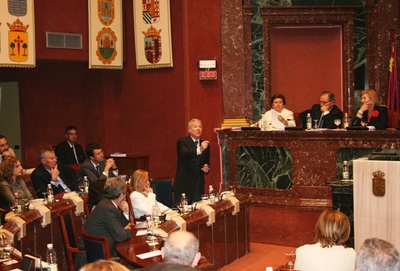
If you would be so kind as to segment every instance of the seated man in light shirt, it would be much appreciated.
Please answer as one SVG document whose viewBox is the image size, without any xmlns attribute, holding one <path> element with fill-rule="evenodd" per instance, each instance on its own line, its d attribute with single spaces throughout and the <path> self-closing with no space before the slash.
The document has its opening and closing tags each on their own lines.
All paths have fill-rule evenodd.
<svg viewBox="0 0 400 271">
<path fill-rule="evenodd" d="M 36 191 L 37 197 L 44 197 L 43 193 L 47 191 L 48 184 L 51 184 L 55 196 L 64 192 L 78 191 L 78 181 L 77 176 L 74 170 L 64 165 L 62 162 L 58 161 L 54 151 L 50 148 L 44 148 L 39 151 L 39 157 L 41 164 L 37 166 L 31 175 L 32 183 Z"/>
</svg>

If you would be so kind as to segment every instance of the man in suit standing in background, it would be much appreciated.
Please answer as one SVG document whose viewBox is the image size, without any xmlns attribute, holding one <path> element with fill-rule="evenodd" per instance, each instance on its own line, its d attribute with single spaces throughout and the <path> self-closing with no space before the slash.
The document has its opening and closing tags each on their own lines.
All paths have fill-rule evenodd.
<svg viewBox="0 0 400 271">
<path fill-rule="evenodd" d="M 181 201 L 182 193 L 185 193 L 190 205 L 194 201 L 201 199 L 201 195 L 204 194 L 204 174 L 208 173 L 210 169 L 210 152 L 209 141 L 200 139 L 202 132 L 202 124 L 201 120 L 193 118 L 195 119 L 190 120 L 188 124 L 188 130 L 189 134 L 187 137 L 181 138 L 177 141 L 178 164 L 173 188 L 175 193 L 175 204 Z"/>
<path fill-rule="evenodd" d="M 65 165 L 72 164 L 81 164 L 86 159 L 83 149 L 81 145 L 76 142 L 77 138 L 77 127 L 70 125 L 65 130 L 66 136 L 66 140 L 60 143 L 56 146 L 55 151 L 57 157 L 59 161 L 62 161 Z"/>
</svg>

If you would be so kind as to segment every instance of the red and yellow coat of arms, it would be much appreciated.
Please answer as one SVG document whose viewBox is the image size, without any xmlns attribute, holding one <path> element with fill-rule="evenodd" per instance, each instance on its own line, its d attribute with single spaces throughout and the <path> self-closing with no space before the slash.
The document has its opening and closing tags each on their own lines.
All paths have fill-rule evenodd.
<svg viewBox="0 0 400 271">
<path fill-rule="evenodd" d="M 25 62 L 28 60 L 29 46 L 29 42 L 27 28 L 28 30 L 29 25 L 24 25 L 24 23 L 18 19 L 12 23 L 14 24 L 7 23 L 10 29 L 8 37 L 8 45 L 9 59 L 14 62 Z"/>
<path fill-rule="evenodd" d="M 100 22 L 104 25 L 108 26 L 112 24 L 114 20 L 115 16 L 115 9 L 114 0 L 98 0 L 98 17 Z"/>
<path fill-rule="evenodd" d="M 157 23 L 160 19 L 160 11 L 159 0 L 142 0 L 143 10 L 143 20 L 146 24 L 150 24 Z"/>
<path fill-rule="evenodd" d="M 152 26 L 150 26 L 150 27 L 145 33 L 143 30 L 144 38 L 144 44 L 145 56 L 148 62 L 152 64 L 156 64 L 157 63 L 161 60 L 162 54 L 162 45 L 160 33 L 161 33 L 162 29 L 158 30 L 156 29 Z"/>
<path fill-rule="evenodd" d="M 97 37 L 96 36 L 97 46 L 96 54 L 101 62 L 104 64 L 111 64 L 114 60 L 117 54 L 116 46 L 117 38 L 114 32 L 109 28 L 103 27 L 101 31 L 99 31 Z"/>
</svg>

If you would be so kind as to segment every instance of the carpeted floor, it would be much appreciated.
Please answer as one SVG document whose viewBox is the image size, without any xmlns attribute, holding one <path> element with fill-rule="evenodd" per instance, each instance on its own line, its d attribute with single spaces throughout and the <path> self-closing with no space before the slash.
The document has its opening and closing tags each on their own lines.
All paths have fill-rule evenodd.
<svg viewBox="0 0 400 271">
<path fill-rule="evenodd" d="M 220 269 L 219 271 L 265 271 L 267 266 L 273 266 L 274 270 L 281 266 L 285 264 L 289 261 L 289 257 L 285 255 L 285 252 L 294 251 L 295 249 L 294 247 L 290 247 L 273 245 L 256 243 L 250 243 L 250 253 L 228 265 Z"/>
</svg>

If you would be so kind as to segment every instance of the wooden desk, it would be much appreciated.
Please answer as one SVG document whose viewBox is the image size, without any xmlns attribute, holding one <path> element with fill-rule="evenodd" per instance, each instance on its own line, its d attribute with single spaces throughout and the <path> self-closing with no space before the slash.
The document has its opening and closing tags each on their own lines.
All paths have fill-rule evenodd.
<svg viewBox="0 0 400 271">
<path fill-rule="evenodd" d="M 222 267 L 247 254 L 250 249 L 249 243 L 248 220 L 248 209 L 250 201 L 247 195 L 235 195 L 240 203 L 240 212 L 233 214 L 234 205 L 228 200 L 223 200 L 211 206 L 215 211 L 215 222 L 207 226 L 208 216 L 204 210 L 197 210 L 182 216 L 186 223 L 186 229 L 191 232 L 198 238 L 200 245 L 200 251 L 204 257 L 199 263 L 198 269 L 205 270 L 218 270 Z M 145 236 L 136 236 L 136 230 L 132 230 L 132 238 L 124 242 L 115 245 L 115 250 L 119 256 L 133 266 L 142 267 L 162 260 L 160 256 L 143 260 L 137 257 L 138 254 L 144 253 L 150 251 Z M 173 221 L 168 221 L 158 226 L 168 234 L 179 229 L 178 225 Z"/>
<path fill-rule="evenodd" d="M 107 157 L 109 158 L 113 158 L 118 168 L 118 171 L 120 175 L 125 175 L 129 173 L 133 173 L 134 171 L 138 169 L 142 169 L 148 171 L 149 171 L 149 156 L 145 155 L 131 155 L 129 154 L 125 157 Z M 126 176 L 129 177 L 131 176 Z"/>
</svg>

